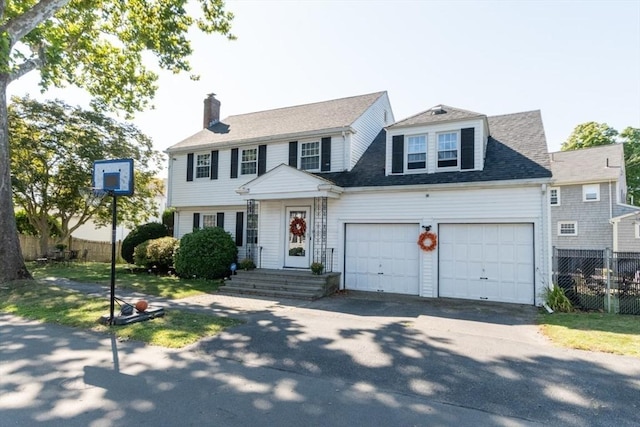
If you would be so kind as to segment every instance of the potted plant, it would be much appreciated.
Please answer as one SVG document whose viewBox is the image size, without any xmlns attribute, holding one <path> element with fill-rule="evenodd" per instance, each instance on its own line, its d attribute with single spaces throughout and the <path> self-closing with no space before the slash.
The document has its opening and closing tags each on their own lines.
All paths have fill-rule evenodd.
<svg viewBox="0 0 640 427">
<path fill-rule="evenodd" d="M 320 275 L 322 274 L 324 270 L 324 266 L 323 264 L 318 262 L 313 262 L 310 267 L 313 274 L 316 275 Z"/>
<path fill-rule="evenodd" d="M 254 261 L 248 258 L 245 258 L 239 262 L 238 268 L 242 270 L 252 270 L 256 268 Z"/>
</svg>

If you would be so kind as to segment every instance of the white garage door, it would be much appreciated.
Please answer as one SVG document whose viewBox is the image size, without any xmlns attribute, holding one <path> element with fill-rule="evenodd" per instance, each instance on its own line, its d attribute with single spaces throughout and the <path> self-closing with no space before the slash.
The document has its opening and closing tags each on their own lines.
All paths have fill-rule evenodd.
<svg viewBox="0 0 640 427">
<path fill-rule="evenodd" d="M 419 248 L 416 243 L 420 230 L 419 224 L 347 224 L 345 242 L 345 288 L 355 290 L 384 292 L 419 295 Z"/>
<path fill-rule="evenodd" d="M 529 304 L 534 304 L 534 265 L 533 224 L 440 224 L 439 229 L 439 296 L 444 297 L 485 300 Z"/>
</svg>

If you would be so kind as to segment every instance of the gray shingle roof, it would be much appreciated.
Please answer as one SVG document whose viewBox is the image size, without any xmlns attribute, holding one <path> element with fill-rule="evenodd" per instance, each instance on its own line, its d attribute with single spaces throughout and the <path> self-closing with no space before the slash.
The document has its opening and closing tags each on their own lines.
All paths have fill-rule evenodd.
<svg viewBox="0 0 640 427">
<path fill-rule="evenodd" d="M 447 172 L 385 176 L 385 159 L 386 131 L 381 131 L 351 172 L 318 174 L 343 187 L 368 187 L 381 186 L 458 183 L 545 178 L 551 178 L 550 163 L 540 111 L 525 112 L 491 117 L 487 117 L 491 134 L 488 140 L 484 171 Z"/>
<path fill-rule="evenodd" d="M 552 171 L 554 179 L 557 184 L 566 184 L 583 182 L 613 181 L 617 180 L 621 172 L 619 167 L 623 166 L 623 144 L 612 144 L 608 145 L 569 151 L 563 151 L 550 153 Z M 607 158 L 609 163 L 607 168 Z"/>
<path fill-rule="evenodd" d="M 383 91 L 369 94 L 283 108 L 232 116 L 227 117 L 220 122 L 191 136 L 166 149 L 172 151 L 195 148 L 203 148 L 217 144 L 276 138 L 280 136 L 284 138 L 308 132 L 319 132 L 334 129 L 343 129 L 350 126 L 377 100 L 387 92 Z"/>
<path fill-rule="evenodd" d="M 413 126 L 425 124 L 431 124 L 440 122 L 453 121 L 476 118 L 485 116 L 486 115 L 441 104 L 432 108 L 397 122 L 387 128 L 391 129 L 395 127 Z"/>
</svg>

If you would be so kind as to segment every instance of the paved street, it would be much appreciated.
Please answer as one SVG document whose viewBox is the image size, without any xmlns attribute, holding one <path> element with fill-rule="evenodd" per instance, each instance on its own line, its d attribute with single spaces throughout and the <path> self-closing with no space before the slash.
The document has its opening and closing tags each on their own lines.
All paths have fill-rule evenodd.
<svg viewBox="0 0 640 427">
<path fill-rule="evenodd" d="M 549 344 L 538 332 L 533 322 L 536 312 L 534 307 L 385 296 L 350 293 L 313 302 L 266 300 L 205 295 L 178 301 L 151 300 L 152 305 L 205 311 L 244 319 L 247 323 L 185 349 L 170 350 L 129 342 L 119 342 L 109 337 L 0 314 L 0 426 L 106 426 L 143 425 L 166 426 L 202 425 L 229 426 L 275 425 L 334 426 L 523 426 L 527 425 L 600 426 L 632 426 L 640 423 L 640 359 L 561 349 Z M 86 292 L 95 292 L 96 287 L 68 284 Z"/>
</svg>

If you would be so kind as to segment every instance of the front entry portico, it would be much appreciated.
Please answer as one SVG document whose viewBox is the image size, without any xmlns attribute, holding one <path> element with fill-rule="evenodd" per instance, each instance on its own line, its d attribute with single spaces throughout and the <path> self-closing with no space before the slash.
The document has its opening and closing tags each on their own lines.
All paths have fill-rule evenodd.
<svg viewBox="0 0 640 427">
<path fill-rule="evenodd" d="M 283 164 L 274 168 L 260 177 L 248 182 L 235 191 L 247 201 L 247 218 L 257 218 L 257 237 L 255 247 L 247 250 L 247 254 L 255 254 L 253 260 L 259 268 L 283 269 L 284 268 L 309 269 L 312 263 L 322 263 L 325 272 L 331 272 L 333 264 L 332 253 L 327 246 L 327 224 L 328 198 L 338 199 L 342 193 L 343 189 L 316 175 Z"/>
</svg>

